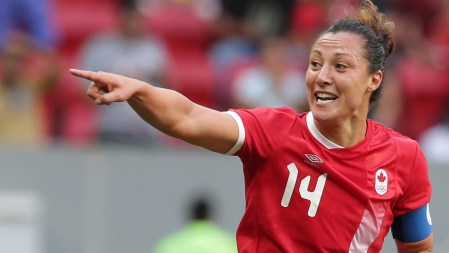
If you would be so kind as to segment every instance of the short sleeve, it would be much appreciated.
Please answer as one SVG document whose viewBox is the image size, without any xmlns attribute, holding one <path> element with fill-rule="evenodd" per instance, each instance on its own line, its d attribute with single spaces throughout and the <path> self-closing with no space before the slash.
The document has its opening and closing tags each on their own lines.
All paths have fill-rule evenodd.
<svg viewBox="0 0 449 253">
<path fill-rule="evenodd" d="M 428 166 L 423 153 L 416 142 L 414 142 L 414 150 L 408 149 L 410 151 L 414 153 L 414 157 L 410 159 L 403 159 L 402 164 L 403 170 L 399 172 L 401 176 L 406 184 L 402 193 L 396 203 L 394 209 L 394 215 L 397 216 L 401 215 L 419 208 L 430 202 L 432 190 L 428 172 Z M 403 149 L 405 153 L 407 149 Z"/>
<path fill-rule="evenodd" d="M 247 159 L 250 157 L 261 159 L 269 157 L 273 151 L 277 148 L 284 139 L 287 134 L 292 128 L 297 118 L 297 113 L 292 109 L 287 107 L 277 108 L 269 108 L 267 107 L 248 110 L 231 110 L 239 116 L 242 121 L 244 134 L 245 138 L 239 150 L 233 154 L 238 156 L 242 159 Z"/>
</svg>

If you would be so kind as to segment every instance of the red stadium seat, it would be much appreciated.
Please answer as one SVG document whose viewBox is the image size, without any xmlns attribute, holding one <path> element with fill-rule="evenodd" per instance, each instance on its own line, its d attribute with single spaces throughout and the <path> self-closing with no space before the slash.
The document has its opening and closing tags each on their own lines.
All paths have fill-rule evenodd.
<svg viewBox="0 0 449 253">
<path fill-rule="evenodd" d="M 115 27 L 117 23 L 117 6 L 115 1 L 105 0 L 58 0 L 53 2 L 53 10 L 54 15 L 53 19 L 60 34 L 60 42 L 58 50 L 61 57 L 62 65 L 62 70 L 60 83 L 51 96 L 47 99 L 46 104 L 50 107 L 48 111 L 59 116 L 55 126 L 49 128 L 57 128 L 56 132 L 63 139 L 70 143 L 79 144 L 89 142 L 96 136 L 97 126 L 97 120 L 93 104 L 88 101 L 78 80 L 70 75 L 67 70 L 70 68 L 77 67 L 77 55 L 80 48 L 86 41 L 90 37 L 97 33 L 106 31 Z"/>
<path fill-rule="evenodd" d="M 169 71 L 176 90 L 180 92 L 193 101 L 202 105 L 210 107 L 215 107 L 216 105 L 214 97 L 214 84 L 215 78 L 213 69 L 206 57 L 195 57 L 191 58 L 183 58 L 182 60 L 178 60 L 172 63 Z"/>
<path fill-rule="evenodd" d="M 209 26 L 211 21 L 200 17 L 197 15 L 192 7 L 175 4 L 166 3 L 157 6 L 156 10 L 151 11 L 148 18 L 148 23 L 150 31 L 156 34 L 164 40 L 167 45 L 169 50 L 175 58 L 188 57 L 194 55 L 202 55 L 206 52 L 208 44 L 210 40 Z"/>
</svg>

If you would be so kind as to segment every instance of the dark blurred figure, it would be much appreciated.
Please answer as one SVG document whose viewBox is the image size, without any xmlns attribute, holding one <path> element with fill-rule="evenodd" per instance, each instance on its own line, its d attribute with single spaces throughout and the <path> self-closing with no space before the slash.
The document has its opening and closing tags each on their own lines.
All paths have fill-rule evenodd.
<svg viewBox="0 0 449 253">
<path fill-rule="evenodd" d="M 279 36 L 283 36 L 288 30 L 288 25 L 289 25 L 293 7 L 295 4 L 295 0 L 258 0 L 256 1 L 250 1 L 246 15 L 245 19 L 249 26 L 252 32 L 254 37 L 261 39 L 268 37 Z"/>
<path fill-rule="evenodd" d="M 25 145 L 35 145 L 40 144 L 47 140 L 48 136 L 46 130 L 47 125 L 43 101 L 46 92 L 56 84 L 59 71 L 57 57 L 45 51 L 33 44 L 33 39 L 27 34 L 20 32 L 10 33 L 9 39 L 1 51 L 0 60 L 0 143 L 6 144 Z"/>
<path fill-rule="evenodd" d="M 190 213 L 189 222 L 182 229 L 162 240 L 154 249 L 153 253 L 233 253 L 237 253 L 236 238 L 217 226 L 213 220 L 213 212 L 211 202 L 206 198 L 199 198 L 192 202 L 188 212 Z"/>
<path fill-rule="evenodd" d="M 378 7 L 380 11 L 386 12 L 390 10 L 393 7 L 391 3 L 395 1 L 387 0 L 373 0 L 372 2 Z"/>
<path fill-rule="evenodd" d="M 80 59 L 80 63 L 84 68 L 96 71 L 102 71 L 118 73 L 125 75 L 151 83 L 155 85 L 169 83 L 165 77 L 167 65 L 167 55 L 164 43 L 157 37 L 148 33 L 145 24 L 145 19 L 144 15 L 138 8 L 136 1 L 126 0 L 121 2 L 121 6 L 118 17 L 119 22 L 116 29 L 98 34 L 89 39 L 81 49 Z M 107 108 L 99 107 L 94 108 L 102 111 L 99 116 L 99 137 L 101 141 L 123 144 L 150 144 L 158 141 L 160 135 L 139 118 L 126 104 L 113 104 Z M 115 117 L 118 113 L 121 117 Z"/>
<path fill-rule="evenodd" d="M 247 0 L 243 1 L 239 0 L 220 0 L 222 7 L 222 12 L 236 20 L 240 23 L 240 28 L 244 29 L 246 34 L 253 40 L 261 40 L 267 37 L 275 37 L 284 36 L 288 31 L 293 8 L 295 4 L 295 0 Z"/>
</svg>

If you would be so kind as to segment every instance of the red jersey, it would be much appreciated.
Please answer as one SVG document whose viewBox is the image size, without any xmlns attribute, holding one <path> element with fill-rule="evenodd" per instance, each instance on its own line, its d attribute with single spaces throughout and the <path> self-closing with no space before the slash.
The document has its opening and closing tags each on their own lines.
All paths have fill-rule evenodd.
<svg viewBox="0 0 449 253">
<path fill-rule="evenodd" d="M 371 252 L 379 252 L 395 216 L 403 214 L 423 206 L 430 202 L 431 190 L 426 161 L 417 143 L 371 120 L 367 120 L 367 131 L 365 139 L 354 147 L 342 148 L 322 136 L 315 127 L 312 113 L 298 114 L 290 108 L 261 108 L 252 110 L 234 110 L 230 112 L 239 124 L 240 134 L 239 141 L 230 152 L 240 158 L 243 163 L 245 181 L 246 209 L 237 232 L 239 253 L 258 252 Z"/>
</svg>

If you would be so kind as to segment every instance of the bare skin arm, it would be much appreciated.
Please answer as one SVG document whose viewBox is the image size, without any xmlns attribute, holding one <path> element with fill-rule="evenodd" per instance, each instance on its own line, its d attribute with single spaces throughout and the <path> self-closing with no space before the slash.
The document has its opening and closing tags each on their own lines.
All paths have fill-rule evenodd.
<svg viewBox="0 0 449 253">
<path fill-rule="evenodd" d="M 423 240 L 418 242 L 412 243 L 404 243 L 398 240 L 395 240 L 398 253 L 432 253 L 433 251 L 433 234 L 430 235 L 430 236 Z"/>
<path fill-rule="evenodd" d="M 224 153 L 228 152 L 236 142 L 238 138 L 238 127 L 235 121 L 229 114 L 210 109 L 194 103 L 181 94 L 175 91 L 167 89 L 155 87 L 147 83 L 132 78 L 105 72 L 95 72 L 71 69 L 70 72 L 74 75 L 92 81 L 87 91 L 87 95 L 94 100 L 97 105 L 107 105 L 116 102 L 120 102 L 127 101 L 143 120 L 163 132 L 169 135 L 195 145 L 200 146 L 215 152 Z"/>
</svg>

